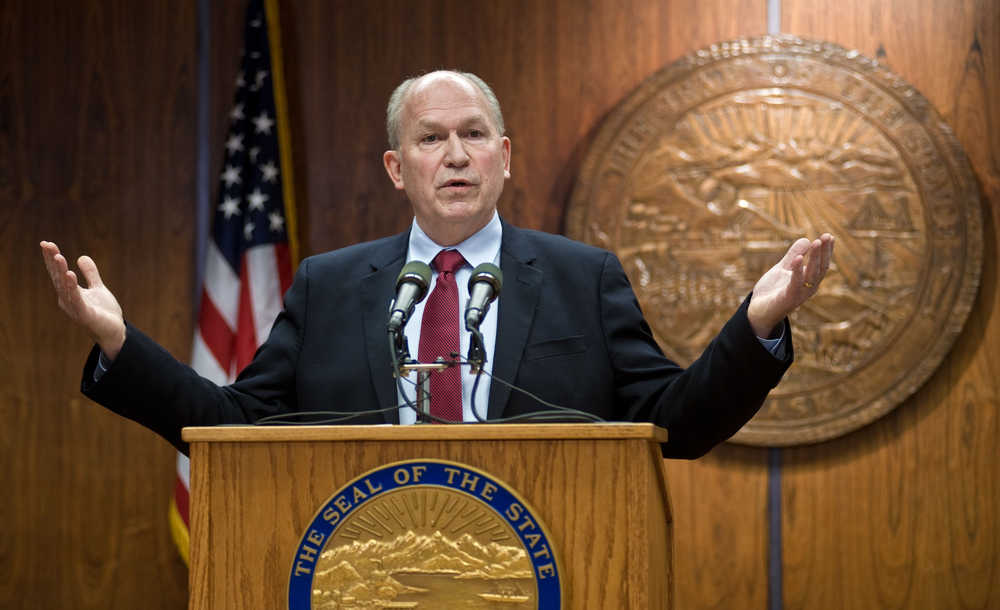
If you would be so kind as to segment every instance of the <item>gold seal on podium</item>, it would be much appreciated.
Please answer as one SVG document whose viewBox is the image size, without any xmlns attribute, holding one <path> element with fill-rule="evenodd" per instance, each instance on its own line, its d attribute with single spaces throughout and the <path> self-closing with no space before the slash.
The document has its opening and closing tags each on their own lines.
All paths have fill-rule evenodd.
<svg viewBox="0 0 1000 610">
<path fill-rule="evenodd" d="M 522 499 L 496 478 L 462 464 L 435 460 L 415 460 L 390 464 L 364 474 L 336 492 L 317 513 L 301 541 L 293 561 L 289 589 L 289 607 L 314 609 L 444 607 L 483 608 L 559 608 L 562 593 L 555 552 L 545 528 Z"/>
</svg>

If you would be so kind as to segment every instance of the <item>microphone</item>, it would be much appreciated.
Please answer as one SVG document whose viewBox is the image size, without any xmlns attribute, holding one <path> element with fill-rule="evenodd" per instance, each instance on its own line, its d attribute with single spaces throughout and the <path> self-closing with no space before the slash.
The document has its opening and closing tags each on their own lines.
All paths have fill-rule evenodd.
<svg viewBox="0 0 1000 610">
<path fill-rule="evenodd" d="M 432 275 L 432 271 L 428 264 L 418 260 L 414 260 L 405 264 L 397 278 L 396 285 L 396 297 L 390 306 L 390 315 L 387 328 L 392 333 L 398 333 L 406 323 L 413 311 L 415 305 L 425 298 Z"/>
<path fill-rule="evenodd" d="M 465 318 L 466 330 L 472 332 L 478 330 L 489 309 L 490 304 L 499 296 L 503 282 L 501 270 L 495 265 L 488 263 L 481 263 L 473 271 L 468 284 L 469 296 L 465 311 Z"/>
</svg>

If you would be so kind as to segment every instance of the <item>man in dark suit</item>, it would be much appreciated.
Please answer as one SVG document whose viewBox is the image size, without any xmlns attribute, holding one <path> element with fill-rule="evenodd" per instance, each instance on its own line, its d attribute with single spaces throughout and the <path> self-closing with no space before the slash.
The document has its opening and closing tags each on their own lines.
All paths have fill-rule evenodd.
<svg viewBox="0 0 1000 610">
<path fill-rule="evenodd" d="M 252 422 L 268 414 L 311 411 L 363 411 L 402 403 L 393 378 L 385 324 L 398 273 L 407 259 L 436 260 L 439 252 L 452 251 L 462 254 L 453 273 L 462 301 L 468 296 L 464 280 L 478 262 L 497 262 L 505 275 L 503 295 L 482 325 L 491 373 L 550 402 L 591 412 L 607 420 L 652 421 L 672 430 L 664 455 L 695 458 L 734 433 L 757 409 L 792 361 L 787 315 L 814 294 L 830 263 L 833 237 L 797 240 L 778 264 L 768 271 L 698 361 L 685 370 L 666 359 L 654 341 L 619 261 L 610 253 L 560 237 L 514 227 L 499 220 L 495 207 L 509 173 L 511 147 L 495 95 L 479 78 L 467 73 L 436 72 L 405 81 L 393 94 L 386 114 L 391 149 L 384 154 L 385 169 L 397 189 L 405 190 L 415 215 L 409 232 L 303 260 L 269 338 L 234 384 L 222 388 L 198 376 L 124 321 L 121 309 L 88 256 L 77 261 L 89 287 L 82 288 L 54 243 L 40 244 L 62 308 L 91 333 L 97 344 L 84 370 L 84 393 L 113 410 L 149 427 L 183 450 L 181 426 Z M 492 419 L 543 410 L 538 400 L 499 383 L 485 384 L 473 396 L 471 376 L 455 373 L 460 382 L 462 420 L 485 415 Z M 413 412 L 403 408 L 356 416 L 349 423 L 412 422 Z M 422 302 L 405 330 L 413 348 L 417 346 L 425 329 Z"/>
</svg>

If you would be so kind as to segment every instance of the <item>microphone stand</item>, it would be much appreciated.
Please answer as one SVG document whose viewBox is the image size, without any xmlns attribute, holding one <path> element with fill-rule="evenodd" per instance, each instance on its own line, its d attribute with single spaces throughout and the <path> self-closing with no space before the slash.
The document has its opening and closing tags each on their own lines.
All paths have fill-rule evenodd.
<svg viewBox="0 0 1000 610">
<path fill-rule="evenodd" d="M 430 377 L 431 373 L 444 370 L 451 366 L 456 365 L 457 361 L 449 361 L 439 357 L 434 363 L 421 363 L 411 358 L 408 348 L 408 343 L 403 332 L 390 330 L 390 349 L 393 361 L 393 373 L 396 378 L 399 390 L 409 406 L 414 409 L 417 415 L 417 424 L 433 423 L 430 413 Z M 417 405 L 411 404 L 399 382 L 400 377 L 408 376 L 412 371 L 417 373 L 416 391 Z"/>
<path fill-rule="evenodd" d="M 469 350 L 467 359 L 470 366 L 470 374 L 478 374 L 486 360 L 486 355 L 483 337 L 478 327 L 467 325 L 467 329 L 470 333 L 470 339 Z"/>
<path fill-rule="evenodd" d="M 476 400 L 477 392 L 481 376 L 484 371 L 483 366 L 486 361 L 486 353 L 484 341 L 482 334 L 477 326 L 467 324 L 467 329 L 470 333 L 470 341 L 468 357 L 467 359 L 470 366 L 470 373 L 475 375 L 475 379 L 473 385 L 471 395 L 471 410 L 477 422 L 485 424 L 487 420 L 477 411 Z"/>
<path fill-rule="evenodd" d="M 439 357 L 435 363 L 421 363 L 414 361 L 400 365 L 399 370 L 401 375 L 405 376 L 412 372 L 417 372 L 416 388 L 418 423 L 434 423 L 430 416 L 430 403 L 431 399 L 430 388 L 430 379 L 431 373 L 444 370 L 453 365 L 454 361 L 447 361 Z"/>
</svg>

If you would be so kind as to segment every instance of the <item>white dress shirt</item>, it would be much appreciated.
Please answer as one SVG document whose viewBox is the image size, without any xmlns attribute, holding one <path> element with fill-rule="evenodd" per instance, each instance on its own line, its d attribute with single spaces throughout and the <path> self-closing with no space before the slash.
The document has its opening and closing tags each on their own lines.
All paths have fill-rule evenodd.
<svg viewBox="0 0 1000 610">
<path fill-rule="evenodd" d="M 458 289 L 458 321 L 460 340 L 460 353 L 463 359 L 467 357 L 470 343 L 470 333 L 464 329 L 464 309 L 469 297 L 468 282 L 475 267 L 483 263 L 491 263 L 499 267 L 502 226 L 496 210 L 493 217 L 485 227 L 459 244 L 446 248 L 437 244 L 423 232 L 414 218 L 410 234 L 407 261 L 418 260 L 426 262 L 428 266 L 441 249 L 457 249 L 468 263 L 454 273 Z M 492 366 L 495 347 L 500 301 L 499 297 L 491 306 L 480 327 L 484 341 L 486 360 L 475 397 L 475 407 L 482 419 L 486 419 Z M 419 352 L 419 342 L 425 299 L 417 304 L 404 330 L 411 356 L 415 357 Z M 464 364 L 461 368 L 463 421 L 474 422 L 476 418 L 472 410 L 472 390 L 476 375 L 469 373 L 470 367 Z M 416 401 L 415 383 L 417 374 L 411 373 L 409 382 L 404 379 L 401 384 L 407 398 L 412 402 Z M 416 413 L 406 405 L 399 409 L 400 424 L 411 424 L 416 422 Z M 435 288 L 438 274 L 434 271 L 428 294 Z M 403 395 L 398 392 L 399 405 L 406 404 Z"/>
</svg>

